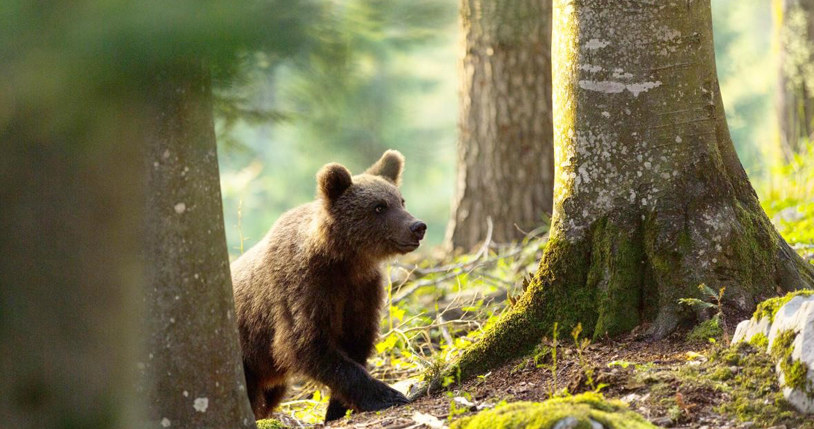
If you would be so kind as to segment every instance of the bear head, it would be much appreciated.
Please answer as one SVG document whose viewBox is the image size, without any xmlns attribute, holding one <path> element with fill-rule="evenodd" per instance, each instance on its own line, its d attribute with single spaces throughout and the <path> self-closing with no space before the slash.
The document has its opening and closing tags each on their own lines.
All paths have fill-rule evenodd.
<svg viewBox="0 0 814 429">
<path fill-rule="evenodd" d="M 351 253 L 376 259 L 409 252 L 416 249 L 426 230 L 426 224 L 417 219 L 406 210 L 404 200 L 398 188 L 404 164 L 404 157 L 399 151 L 387 150 L 381 158 L 363 173 L 353 177 L 347 168 L 339 164 L 333 163 L 325 165 L 317 174 L 318 187 L 317 192 L 323 211 L 321 219 L 323 234 L 329 234 L 328 240 L 338 246 L 347 246 L 346 250 Z"/>
</svg>

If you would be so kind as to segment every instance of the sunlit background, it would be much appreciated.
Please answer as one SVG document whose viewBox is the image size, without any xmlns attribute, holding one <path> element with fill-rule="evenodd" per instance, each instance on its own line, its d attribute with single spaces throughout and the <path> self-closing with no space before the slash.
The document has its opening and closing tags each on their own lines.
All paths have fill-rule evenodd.
<svg viewBox="0 0 814 429">
<path fill-rule="evenodd" d="M 454 185 L 457 122 L 458 50 L 457 2 L 446 0 L 406 0 L 372 1 L 348 0 L 331 2 L 329 22 L 322 28 L 316 28 L 318 43 L 293 58 L 280 61 L 259 54 L 250 60 L 251 68 L 248 78 L 218 91 L 219 97 L 242 100 L 247 109 L 260 112 L 246 120 L 225 109 L 216 109 L 224 207 L 228 246 L 233 258 L 258 241 L 282 212 L 313 199 L 315 192 L 315 172 L 327 162 L 340 162 L 358 174 L 389 148 L 399 149 L 407 158 L 402 190 L 409 210 L 430 225 L 424 250 L 441 243 L 444 237 Z M 712 0 L 718 72 L 729 125 L 739 156 L 759 192 L 776 157 L 771 141 L 775 127 L 772 94 L 777 73 L 771 50 L 772 24 L 769 0 Z"/>
</svg>

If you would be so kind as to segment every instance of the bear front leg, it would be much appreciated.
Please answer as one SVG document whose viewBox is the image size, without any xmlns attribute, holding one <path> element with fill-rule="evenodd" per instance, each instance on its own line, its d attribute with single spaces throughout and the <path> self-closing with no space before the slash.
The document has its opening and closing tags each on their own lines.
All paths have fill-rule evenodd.
<svg viewBox="0 0 814 429">
<path fill-rule="evenodd" d="M 366 362 L 373 350 L 376 336 L 374 329 L 365 329 L 366 325 L 352 321 L 346 325 L 354 325 L 358 326 L 356 329 L 346 334 L 342 341 L 342 349 L 348 356 L 352 360 L 366 368 Z M 350 408 L 344 403 L 331 391 L 331 398 L 329 402 L 325 417 L 326 423 L 346 416 Z M 373 325 L 372 323 L 367 325 Z"/>
<path fill-rule="evenodd" d="M 331 393 L 331 398 L 329 402 L 325 417 L 325 423 L 344 417 L 347 413 L 349 408 L 345 406 L 342 402 Z"/>
<path fill-rule="evenodd" d="M 347 407 L 362 411 L 374 411 L 408 403 L 407 399 L 404 395 L 380 381 L 372 377 L 363 366 L 349 358 L 346 354 L 335 347 L 324 334 L 319 334 L 312 337 L 312 341 L 301 343 L 297 354 L 303 371 L 312 378 L 328 386 L 331 390 L 332 398 L 336 399 Z"/>
</svg>

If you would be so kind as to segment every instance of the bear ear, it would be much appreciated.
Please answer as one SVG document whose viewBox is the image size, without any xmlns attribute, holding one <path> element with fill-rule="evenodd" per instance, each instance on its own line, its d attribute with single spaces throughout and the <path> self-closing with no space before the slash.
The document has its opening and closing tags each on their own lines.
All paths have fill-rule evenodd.
<svg viewBox="0 0 814 429">
<path fill-rule="evenodd" d="M 318 192 L 326 201 L 334 201 L 339 197 L 351 186 L 352 182 L 351 174 L 347 168 L 337 163 L 325 164 L 317 174 Z"/>
<path fill-rule="evenodd" d="M 388 180 L 397 186 L 400 184 L 400 179 L 404 164 L 404 157 L 398 150 L 387 150 L 378 161 L 369 168 L 365 173 L 380 176 Z"/>
</svg>

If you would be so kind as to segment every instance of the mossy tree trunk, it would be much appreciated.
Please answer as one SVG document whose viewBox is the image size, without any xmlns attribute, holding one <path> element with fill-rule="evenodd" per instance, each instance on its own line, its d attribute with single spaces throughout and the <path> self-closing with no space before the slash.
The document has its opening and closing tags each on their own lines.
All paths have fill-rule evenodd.
<svg viewBox="0 0 814 429">
<path fill-rule="evenodd" d="M 814 271 L 789 248 L 767 219 L 738 159 L 729 136 L 716 75 L 709 0 L 665 3 L 660 2 L 585 0 L 557 0 L 554 11 L 554 107 L 556 171 L 554 212 L 551 235 L 537 274 L 524 295 L 479 342 L 464 352 L 457 365 L 462 377 L 471 377 L 530 350 L 558 324 L 565 333 L 580 322 L 586 334 L 596 339 L 623 333 L 641 324 L 648 324 L 650 334 L 659 339 L 672 331 L 680 321 L 695 316 L 676 302 L 681 297 L 699 297 L 698 284 L 703 282 L 715 289 L 726 286 L 726 308 L 751 309 L 765 296 L 814 284 Z"/>
<path fill-rule="evenodd" d="M 800 153 L 804 143 L 814 138 L 814 0 L 773 0 L 773 9 L 775 28 L 775 41 L 778 58 L 778 75 L 776 97 L 776 109 L 779 129 L 778 137 L 781 150 L 787 160 L 795 154 Z"/>
<path fill-rule="evenodd" d="M 151 129 L 147 138 L 145 164 L 147 184 L 145 243 L 145 261 L 147 276 L 146 306 L 147 354 L 142 360 L 143 386 L 148 400 L 150 427 L 195 427 L 202 428 L 255 427 L 254 418 L 248 402 L 240 353 L 224 227 L 212 110 L 210 78 L 208 69 L 198 61 L 186 61 L 159 72 L 150 86 L 148 104 L 155 107 Z"/>
<path fill-rule="evenodd" d="M 464 51 L 460 69 L 461 75 L 457 189 L 447 233 L 449 247 L 469 249 L 485 238 L 488 217 L 493 221 L 493 241 L 504 242 L 520 239 L 529 231 L 542 224 L 543 217 L 552 212 L 553 164 L 550 43 L 551 39 L 551 0 L 462 0 L 460 4 Z"/>
</svg>

